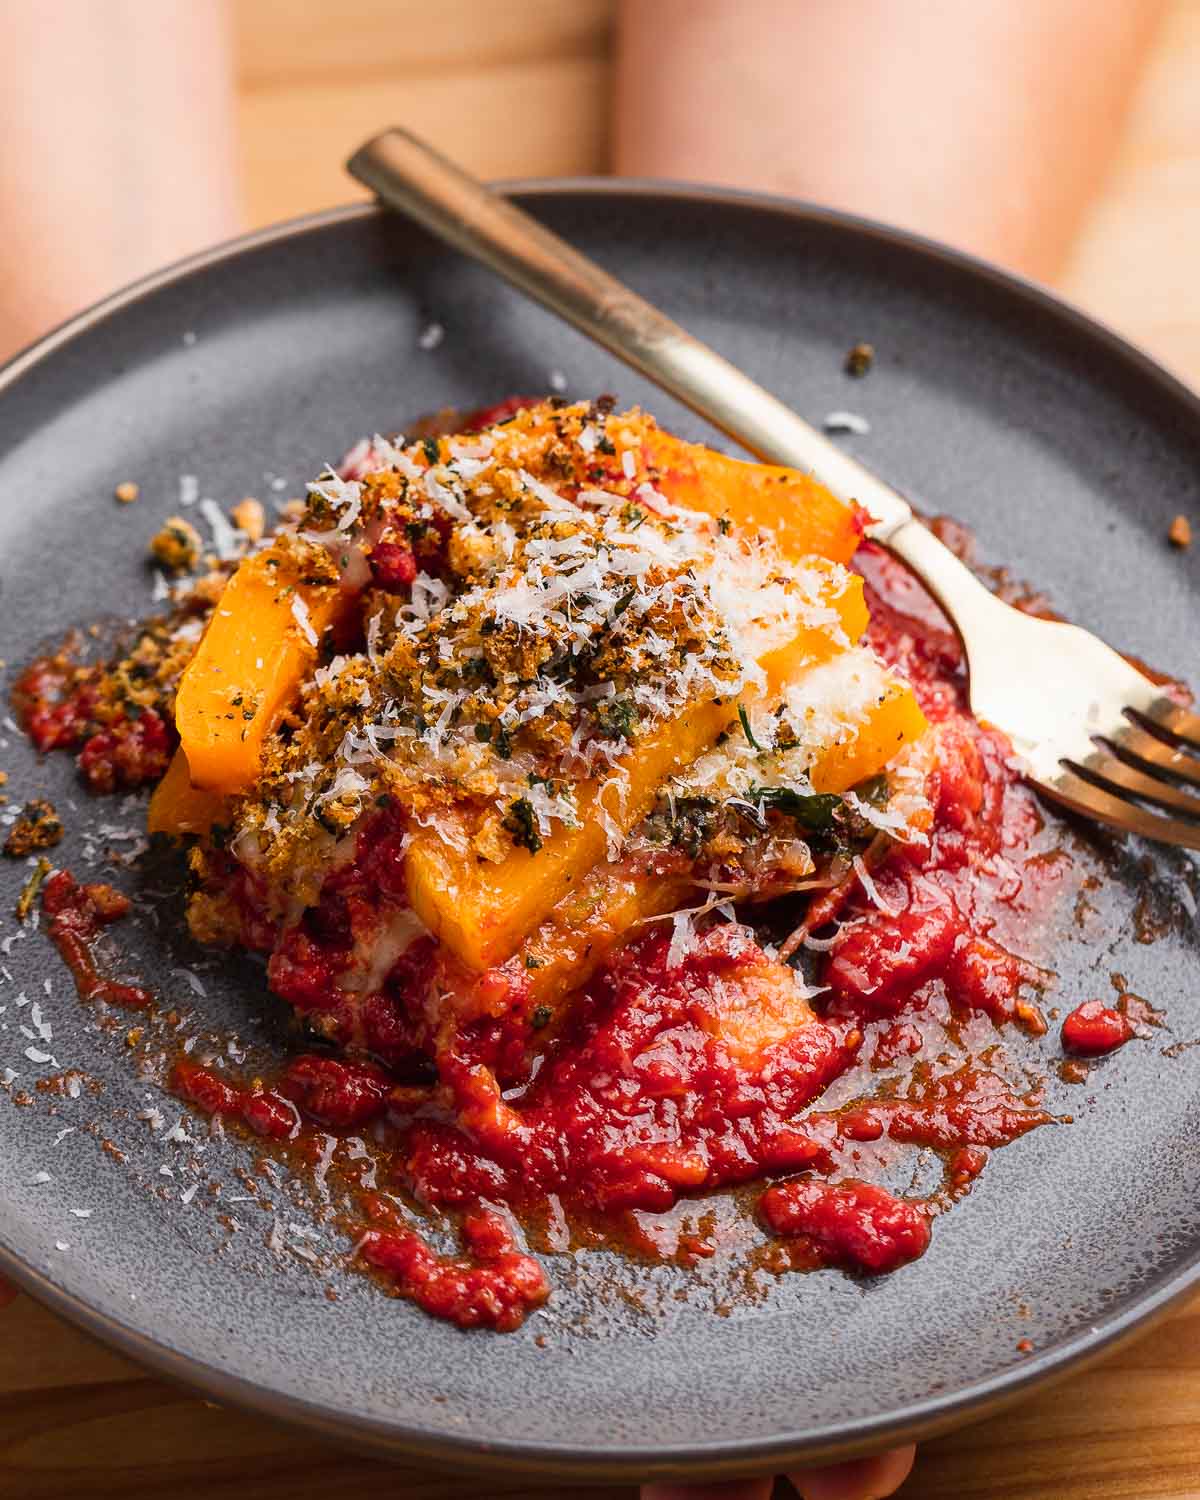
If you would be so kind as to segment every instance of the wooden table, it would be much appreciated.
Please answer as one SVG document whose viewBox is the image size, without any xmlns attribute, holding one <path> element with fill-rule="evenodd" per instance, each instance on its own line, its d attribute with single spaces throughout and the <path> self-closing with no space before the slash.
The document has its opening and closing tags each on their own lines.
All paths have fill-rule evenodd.
<svg viewBox="0 0 1200 1500">
<path fill-rule="evenodd" d="M 302 0 L 236 0 L 243 185 L 248 223 L 261 224 L 354 197 L 339 163 L 363 136 L 393 119 L 412 125 L 484 175 L 507 176 L 603 171 L 612 0 L 509 0 L 499 6 L 475 0 L 345 0 L 320 8 Z M 415 1500 L 473 1496 L 565 1496 L 574 1490 L 483 1484 L 359 1459 L 249 1416 L 212 1406 L 143 1372 L 21 1298 L 0 1320 L 0 1500 L 106 1500 L 216 1500 L 226 1495 L 244 1500 L 360 1500 L 364 1493 Z M 902 1495 L 914 1500 L 1154 1500 L 1200 1496 L 1200 1304 L 1198 1299 L 1142 1342 L 1003 1416 L 927 1445 Z M 1062 291 L 1200 385 L 1200 0 L 1175 0 L 1115 168 L 1062 280 Z M 618 1487 L 593 1493 L 623 1500 L 634 1492 Z"/>
<path fill-rule="evenodd" d="M 0 1497 L 4 1500 L 229 1500 L 362 1500 L 365 1495 L 408 1500 L 454 1500 L 495 1496 L 566 1500 L 579 1490 L 474 1481 L 362 1459 L 249 1415 L 212 1406 L 150 1375 L 64 1325 L 24 1296 L 0 1316 Z M 1148 1337 L 1110 1360 L 996 1418 L 926 1445 L 901 1496 L 909 1500 L 1152 1500 L 1200 1496 L 1200 1302 L 1199 1298 Z M 587 1492 L 603 1500 L 636 1500 L 633 1488 L 619 1487 Z"/>
</svg>

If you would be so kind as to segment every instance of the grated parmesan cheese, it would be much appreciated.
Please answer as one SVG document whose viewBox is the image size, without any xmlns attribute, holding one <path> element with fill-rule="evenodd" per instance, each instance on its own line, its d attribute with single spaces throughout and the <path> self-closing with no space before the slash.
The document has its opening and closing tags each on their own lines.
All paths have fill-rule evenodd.
<svg viewBox="0 0 1200 1500">
<path fill-rule="evenodd" d="M 318 637 L 312 625 L 307 605 L 298 593 L 293 595 L 291 603 L 291 612 L 303 635 L 314 648 L 319 644 Z"/>
<path fill-rule="evenodd" d="M 833 432 L 845 432 L 857 435 L 867 435 L 870 431 L 870 423 L 863 417 L 850 411 L 838 410 L 828 414 L 825 418 L 823 424 L 826 431 Z"/>
<path fill-rule="evenodd" d="M 199 501 L 199 508 L 209 525 L 212 534 L 214 551 L 220 560 L 232 560 L 242 555 L 245 534 L 236 529 L 215 501 L 209 498 L 204 498 Z"/>
<path fill-rule="evenodd" d="M 869 872 L 861 855 L 856 855 L 852 862 L 855 873 L 864 892 L 873 905 L 888 916 L 897 916 L 899 911 L 883 900 Z"/>
<path fill-rule="evenodd" d="M 684 910 L 676 913 L 673 918 L 672 935 L 666 957 L 667 968 L 676 968 L 696 946 L 696 932 L 692 922 L 692 912 Z"/>
</svg>

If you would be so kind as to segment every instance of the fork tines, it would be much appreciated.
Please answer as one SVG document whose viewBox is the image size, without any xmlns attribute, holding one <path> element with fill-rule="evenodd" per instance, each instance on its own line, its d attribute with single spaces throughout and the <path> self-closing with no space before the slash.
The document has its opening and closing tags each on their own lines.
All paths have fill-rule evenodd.
<svg viewBox="0 0 1200 1500">
<path fill-rule="evenodd" d="M 1067 760 L 1045 789 L 1069 807 L 1118 828 L 1177 845 L 1200 849 L 1200 795 L 1186 788 L 1200 786 L 1200 717 L 1162 697 L 1140 711 L 1126 710 L 1124 720 L 1109 731 L 1096 733 L 1096 749 L 1083 760 Z M 1174 816 L 1165 816 L 1153 808 L 1162 808 Z"/>
</svg>

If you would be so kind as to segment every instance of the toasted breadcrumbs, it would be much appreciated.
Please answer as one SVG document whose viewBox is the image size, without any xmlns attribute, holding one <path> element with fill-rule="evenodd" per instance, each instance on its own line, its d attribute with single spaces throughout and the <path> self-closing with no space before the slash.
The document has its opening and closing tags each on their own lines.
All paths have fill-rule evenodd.
<svg viewBox="0 0 1200 1500">
<path fill-rule="evenodd" d="M 34 852 L 52 847 L 62 840 L 64 829 L 53 805 L 45 799 L 34 799 L 27 803 L 10 830 L 3 846 L 4 855 L 14 858 L 23 858 Z"/>
<path fill-rule="evenodd" d="M 230 513 L 235 525 L 253 541 L 258 541 L 263 537 L 265 530 L 265 511 L 261 503 L 255 498 L 247 497 L 232 508 Z"/>
<path fill-rule="evenodd" d="M 152 556 L 165 567 L 176 573 L 190 572 L 200 558 L 203 543 L 195 527 L 185 519 L 176 516 L 169 519 L 151 541 L 149 549 Z"/>
<path fill-rule="evenodd" d="M 291 912 L 313 902 L 330 866 L 351 855 L 358 827 L 393 798 L 410 811 L 413 823 L 485 862 L 503 862 L 517 845 L 536 855 L 557 828 L 577 826 L 580 788 L 600 784 L 600 807 L 618 808 L 627 791 L 624 760 L 645 736 L 697 703 L 734 700 L 762 678 L 759 657 L 805 627 L 841 631 L 827 591 L 848 576 L 831 564 L 785 561 L 771 532 L 750 533 L 668 502 L 650 457 L 654 419 L 601 402 L 533 406 L 481 432 L 359 444 L 351 481 L 328 471 L 312 484 L 302 514 L 289 516 L 264 553 L 295 592 L 298 631 L 308 618 L 301 591 L 334 584 L 344 573 L 405 565 L 404 588 L 364 594 L 365 648 L 343 656 L 326 643 L 296 705 L 265 743 L 255 788 L 233 800 L 219 839 L 190 853 L 200 887 L 189 912 L 194 935 L 215 942 L 238 925 L 219 893 L 217 872 L 230 853 L 256 875 L 273 910 Z M 813 798 L 805 773 L 819 744 L 857 731 L 810 704 L 782 705 L 746 745 L 731 740 L 697 763 L 704 784 L 667 785 L 647 821 L 624 839 L 614 822 L 608 830 L 611 861 L 625 848 L 647 856 L 737 865 L 748 887 L 807 878 L 815 864 L 797 817 L 824 831 L 838 799 Z M 921 800 L 900 777 L 850 821 L 902 823 Z M 878 695 L 881 668 L 861 650 L 845 658 L 864 705 Z M 759 795 L 785 775 L 792 790 L 786 808 Z"/>
</svg>

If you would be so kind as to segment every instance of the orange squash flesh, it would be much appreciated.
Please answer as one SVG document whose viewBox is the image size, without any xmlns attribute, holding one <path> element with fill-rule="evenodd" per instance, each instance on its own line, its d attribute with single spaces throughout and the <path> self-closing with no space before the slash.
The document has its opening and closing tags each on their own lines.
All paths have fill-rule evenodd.
<svg viewBox="0 0 1200 1500">
<path fill-rule="evenodd" d="M 929 726 L 911 688 L 907 683 L 895 681 L 854 737 L 845 743 L 831 746 L 825 751 L 809 773 L 815 792 L 840 794 L 880 772 L 903 746 L 918 739 Z"/>
<path fill-rule="evenodd" d="M 605 855 L 610 827 L 624 834 L 644 818 L 664 781 L 709 749 L 738 715 L 737 700 L 697 704 L 647 735 L 621 762 L 625 791 L 599 780 L 583 784 L 576 792 L 577 827 L 556 829 L 535 853 L 517 847 L 499 864 L 481 861 L 469 848 L 467 822 L 450 811 L 442 821 L 454 820 L 459 837 L 452 843 L 436 828 L 419 830 L 408 850 L 407 863 L 409 899 L 418 916 L 463 965 L 476 972 L 504 963 L 568 892 Z M 761 658 L 770 697 L 812 665 L 827 660 L 841 648 L 827 627 L 801 629 L 791 641 Z M 844 576 L 832 582 L 838 593 L 825 600 L 838 612 L 846 640 L 856 640 L 868 622 L 860 578 Z"/>
<path fill-rule="evenodd" d="M 264 739 L 275 728 L 316 655 L 316 647 L 304 632 L 299 615 L 306 610 L 309 626 L 318 639 L 340 612 L 343 597 L 336 586 L 303 585 L 272 548 L 244 560 L 225 587 L 196 653 L 182 676 L 176 702 L 176 722 L 192 785 L 224 796 L 247 789 L 257 777 Z"/>
<path fill-rule="evenodd" d="M 552 910 L 506 966 L 529 983 L 529 1007 L 546 1006 L 552 1013 L 548 1024 L 553 1027 L 560 1006 L 588 980 L 605 958 L 647 920 L 698 902 L 703 896 L 686 876 L 635 871 L 601 862 Z M 928 728 L 909 686 L 897 682 L 848 744 L 829 748 L 812 769 L 811 779 L 817 792 L 841 793 L 880 772 L 904 744 L 914 741 Z"/>
<path fill-rule="evenodd" d="M 728 519 L 737 530 L 772 530 L 783 555 L 793 561 L 814 554 L 845 564 L 859 547 L 863 531 L 857 510 L 841 501 L 815 479 L 795 469 L 743 461 L 685 441 L 657 428 L 648 433 L 642 447 L 648 464 L 661 471 L 655 485 L 670 500 L 681 507 Z"/>
<path fill-rule="evenodd" d="M 192 784 L 189 765 L 184 751 L 181 747 L 176 752 L 164 776 L 155 789 L 148 808 L 147 825 L 149 833 L 161 833 L 177 836 L 188 834 L 205 835 L 215 823 L 223 822 L 227 800 L 216 792 L 197 788 Z"/>
</svg>

